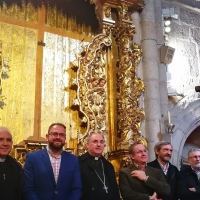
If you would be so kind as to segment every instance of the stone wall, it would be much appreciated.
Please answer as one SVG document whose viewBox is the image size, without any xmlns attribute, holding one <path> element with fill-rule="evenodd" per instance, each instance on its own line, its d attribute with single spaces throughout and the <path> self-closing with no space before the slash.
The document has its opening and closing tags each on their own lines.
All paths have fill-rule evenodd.
<svg viewBox="0 0 200 200">
<path fill-rule="evenodd" d="M 175 88 L 177 92 L 177 96 L 173 96 L 169 98 L 169 108 L 171 115 L 171 123 L 175 125 L 175 129 L 173 134 L 172 139 L 174 146 L 174 153 L 172 161 L 175 165 L 180 166 L 181 157 L 183 153 L 185 154 L 186 149 L 188 146 L 185 142 L 187 138 L 193 130 L 199 126 L 199 119 L 198 114 L 200 110 L 200 95 L 194 91 L 195 86 L 200 85 L 200 75 L 199 77 L 200 66 L 200 9 L 199 9 L 184 5 L 184 4 L 169 0 L 170 1 L 162 1 L 162 8 L 170 8 L 175 7 L 175 13 L 178 14 L 178 19 L 171 19 L 171 31 L 168 35 L 168 41 L 165 41 L 165 45 L 175 48 L 175 52 L 174 57 L 172 63 L 168 65 L 168 71 L 171 75 L 170 84 Z"/>
</svg>

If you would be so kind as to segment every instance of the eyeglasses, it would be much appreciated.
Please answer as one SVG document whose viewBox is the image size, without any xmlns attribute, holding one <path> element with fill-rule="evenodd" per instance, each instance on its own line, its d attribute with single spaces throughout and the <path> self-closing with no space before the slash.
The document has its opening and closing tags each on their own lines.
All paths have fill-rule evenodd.
<svg viewBox="0 0 200 200">
<path fill-rule="evenodd" d="M 100 143 L 101 145 L 105 143 L 105 141 L 103 140 L 97 141 L 99 140 L 95 140 L 91 141 L 93 144 L 95 144 L 95 145 Z"/>
<path fill-rule="evenodd" d="M 200 155 L 198 156 L 193 156 L 188 158 L 191 158 L 195 159 L 199 158 L 200 160 Z"/>
<path fill-rule="evenodd" d="M 137 154 L 148 153 L 148 150 L 146 149 L 142 150 L 140 150 L 135 153 Z"/>
<path fill-rule="evenodd" d="M 57 136 L 62 137 L 66 137 L 66 134 L 64 133 L 63 133 L 52 132 L 48 134 L 51 135 L 53 137 L 59 137 Z"/>
</svg>

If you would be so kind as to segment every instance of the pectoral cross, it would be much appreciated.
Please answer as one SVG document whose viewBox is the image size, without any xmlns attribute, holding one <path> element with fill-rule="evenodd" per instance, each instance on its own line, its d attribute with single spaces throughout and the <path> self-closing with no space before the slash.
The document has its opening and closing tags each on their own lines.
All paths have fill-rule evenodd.
<svg viewBox="0 0 200 200">
<path fill-rule="evenodd" d="M 105 192 L 108 193 L 108 188 L 105 184 L 103 188 L 107 191 Z"/>
</svg>

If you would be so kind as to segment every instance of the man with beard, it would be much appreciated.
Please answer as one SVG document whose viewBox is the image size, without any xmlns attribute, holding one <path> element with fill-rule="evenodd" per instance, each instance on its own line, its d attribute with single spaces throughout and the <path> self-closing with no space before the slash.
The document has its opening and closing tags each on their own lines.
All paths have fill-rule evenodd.
<svg viewBox="0 0 200 200">
<path fill-rule="evenodd" d="M 162 200 L 161 195 L 168 195 L 170 191 L 170 188 L 166 181 L 164 176 L 161 170 L 147 166 L 148 154 L 148 152 L 145 146 L 139 142 L 134 142 L 129 148 L 129 155 L 133 162 L 134 163 L 130 166 L 126 168 L 121 169 L 119 173 L 119 185 L 121 193 L 123 200 Z"/>
<path fill-rule="evenodd" d="M 156 157 L 157 158 L 153 161 L 148 163 L 148 166 L 155 167 L 153 168 L 161 169 L 166 179 L 166 180 L 170 187 L 171 191 L 169 195 L 161 196 L 162 198 L 162 200 L 176 200 L 178 199 L 177 194 L 177 176 L 178 170 L 176 166 L 172 165 L 169 161 L 171 159 L 172 153 L 172 147 L 170 142 L 162 141 L 160 142 L 159 142 L 155 145 L 154 149 Z"/>
<path fill-rule="evenodd" d="M 119 191 L 116 180 L 115 173 L 114 169 L 111 163 L 106 160 L 102 155 L 103 149 L 104 151 L 105 141 L 104 136 L 100 133 L 91 133 L 87 139 L 87 148 L 88 152 L 79 157 L 79 161 L 80 165 L 82 182 L 83 187 L 81 200 L 120 200 Z"/>
<path fill-rule="evenodd" d="M 200 200 L 200 149 L 190 149 L 188 153 L 188 161 L 191 166 L 186 168 L 178 173 L 178 177 L 177 182 L 178 192 L 180 199 L 181 200 Z"/>
<path fill-rule="evenodd" d="M 25 200 L 80 200 L 81 194 L 81 182 L 79 165 L 77 157 L 69 153 L 62 150 L 65 143 L 66 137 L 66 128 L 64 124 L 59 123 L 51 124 L 46 135 L 46 138 L 48 142 L 47 148 L 27 154 L 24 169 L 25 178 L 24 183 L 24 187 L 23 191 Z"/>
</svg>

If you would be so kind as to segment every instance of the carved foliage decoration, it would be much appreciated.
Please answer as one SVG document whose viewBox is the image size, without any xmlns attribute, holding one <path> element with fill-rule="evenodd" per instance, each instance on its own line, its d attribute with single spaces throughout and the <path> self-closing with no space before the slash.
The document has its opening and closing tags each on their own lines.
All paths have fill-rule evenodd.
<svg viewBox="0 0 200 200">
<path fill-rule="evenodd" d="M 0 108 L 2 109 L 5 104 L 4 100 L 6 97 L 2 95 L 2 80 L 5 79 L 9 78 L 8 73 L 10 69 L 9 62 L 10 60 L 8 58 L 4 58 L 3 56 L 2 49 L 2 42 L 0 39 Z"/>
<path fill-rule="evenodd" d="M 82 120 L 83 122 L 87 122 L 87 130 L 85 134 L 83 134 L 79 141 L 79 149 L 84 146 L 84 141 L 87 135 L 91 132 L 95 131 L 100 132 L 104 134 L 106 133 L 106 63 L 105 59 L 106 55 L 106 46 L 111 46 L 111 41 L 110 37 L 104 34 L 98 34 L 88 46 L 86 50 L 80 55 L 82 55 L 79 60 L 79 68 L 77 73 L 78 87 L 79 88 L 78 93 L 78 99 L 80 103 L 80 111 L 86 116 Z"/>
<path fill-rule="evenodd" d="M 136 72 L 137 66 L 141 59 L 142 54 L 142 50 L 140 45 L 136 44 L 132 44 L 132 37 L 135 32 L 135 28 L 131 20 L 130 15 L 128 11 L 128 7 L 124 2 L 118 8 L 119 19 L 118 22 L 113 30 L 113 35 L 120 49 L 119 54 L 119 59 L 117 65 L 117 89 L 118 95 L 117 99 L 118 133 L 119 138 L 120 138 L 118 142 L 126 142 L 131 143 L 135 140 L 143 140 L 140 134 L 140 130 L 141 122 L 144 118 L 144 110 L 138 110 L 139 103 L 139 99 L 141 95 L 145 88 L 142 80 L 137 77 Z M 145 138 L 144 141 L 146 143 Z"/>
</svg>

